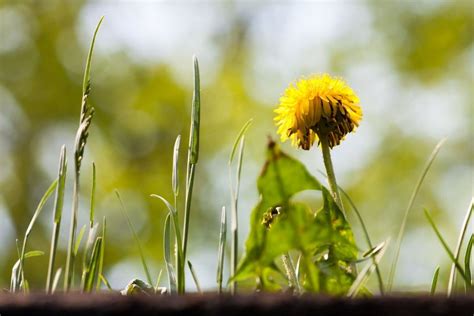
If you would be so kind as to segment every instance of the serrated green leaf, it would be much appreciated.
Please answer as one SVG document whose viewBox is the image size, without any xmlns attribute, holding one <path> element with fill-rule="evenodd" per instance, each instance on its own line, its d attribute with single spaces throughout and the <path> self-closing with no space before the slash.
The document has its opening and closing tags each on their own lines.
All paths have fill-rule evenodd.
<svg viewBox="0 0 474 316">
<path fill-rule="evenodd" d="M 236 274 L 232 279 L 236 281 L 252 277 L 256 277 L 261 286 L 266 286 L 271 280 L 266 279 L 265 270 L 272 266 L 275 259 L 279 256 L 291 250 L 297 250 L 302 254 L 301 269 L 304 274 L 303 287 L 309 291 L 323 291 L 327 293 L 338 294 L 346 293 L 355 278 L 352 263 L 357 260 L 358 251 L 351 228 L 341 211 L 326 188 L 322 187 L 318 181 L 312 176 L 300 162 L 284 154 L 275 144 L 271 142 L 267 155 L 268 159 L 257 182 L 260 195 L 260 201 L 253 211 L 251 219 L 251 231 L 246 243 L 246 254 L 242 261 Z M 293 195 L 304 190 L 322 190 L 324 204 L 321 210 L 315 215 L 308 206 L 300 203 L 295 203 L 290 200 Z"/>
</svg>

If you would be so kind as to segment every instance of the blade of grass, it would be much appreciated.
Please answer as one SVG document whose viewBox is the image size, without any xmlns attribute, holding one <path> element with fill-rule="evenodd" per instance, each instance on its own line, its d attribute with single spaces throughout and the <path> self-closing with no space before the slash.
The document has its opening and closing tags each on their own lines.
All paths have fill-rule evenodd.
<svg viewBox="0 0 474 316">
<path fill-rule="evenodd" d="M 98 234 L 98 224 L 94 224 L 93 228 L 89 228 L 89 231 L 87 241 L 84 249 L 82 265 L 81 290 L 84 291 L 85 284 L 92 258 L 93 254 L 93 251 L 96 243 L 96 239 Z"/>
<path fill-rule="evenodd" d="M 437 227 L 428 210 L 424 208 L 424 211 L 425 215 L 434 231 L 446 252 L 458 271 L 462 276 L 464 280 L 468 280 L 467 279 L 466 275 L 462 267 L 457 260 L 439 231 Z"/>
<path fill-rule="evenodd" d="M 231 200 L 231 265 L 230 272 L 231 276 L 235 275 L 237 270 L 238 260 L 238 202 L 240 186 L 240 181 L 242 168 L 243 158 L 245 143 L 245 135 L 241 135 L 239 150 L 235 188 L 232 183 L 232 170 L 231 166 L 232 160 L 229 160 L 228 168 L 229 172 L 229 177 Z M 235 294 L 237 290 L 237 286 L 236 282 L 231 282 L 230 286 L 231 294 Z"/>
<path fill-rule="evenodd" d="M 91 87 L 90 80 L 90 72 L 92 56 L 95 42 L 97 34 L 104 17 L 102 17 L 99 21 L 94 32 L 88 55 L 86 61 L 86 65 L 84 73 L 81 110 L 80 115 L 79 127 L 76 134 L 75 145 L 74 163 L 75 165 L 72 208 L 71 212 L 70 235 L 69 233 L 68 247 L 65 271 L 65 276 L 64 289 L 66 293 L 72 286 L 75 256 L 73 249 L 76 238 L 77 220 L 79 204 L 79 190 L 80 184 L 79 180 L 81 163 L 84 155 L 84 151 L 87 141 L 90 126 L 94 112 L 94 108 L 88 105 L 88 99 Z"/>
<path fill-rule="evenodd" d="M 473 286 L 472 283 L 472 278 L 471 269 L 470 265 L 471 259 L 472 250 L 474 242 L 474 234 L 471 234 L 466 250 L 465 259 L 465 264 L 466 282 L 465 282 L 467 290 L 471 290 Z"/>
<path fill-rule="evenodd" d="M 11 292 L 13 292 L 18 286 L 14 283 L 19 281 L 17 281 L 20 270 L 20 259 L 18 259 L 15 263 L 12 268 L 11 281 Z M 26 252 L 24 256 L 24 259 L 41 256 L 44 255 L 44 252 L 38 250 L 34 250 L 32 251 Z"/>
<path fill-rule="evenodd" d="M 296 278 L 300 279 L 299 278 L 300 274 L 301 263 L 302 255 L 301 252 L 298 256 L 298 258 L 296 262 L 295 268 Z"/>
<path fill-rule="evenodd" d="M 216 277 L 218 288 L 218 294 L 222 293 L 222 288 L 223 272 L 225 256 L 226 240 L 227 224 L 226 215 L 226 211 L 225 206 L 222 207 L 221 218 L 221 222 L 219 238 L 218 256 L 217 273 L 217 279 Z"/>
<path fill-rule="evenodd" d="M 171 214 L 168 213 L 165 222 L 164 235 L 163 239 L 164 243 L 164 253 L 166 268 L 168 276 L 168 287 L 171 294 L 177 293 L 177 289 L 176 274 L 175 274 L 171 257 L 172 250 L 171 241 L 171 227 L 170 218 Z"/>
<path fill-rule="evenodd" d="M 160 269 L 157 279 L 156 283 L 155 284 L 155 293 L 157 293 L 159 288 L 159 283 L 160 285 L 162 275 L 163 269 Z"/>
<path fill-rule="evenodd" d="M 56 188 L 58 183 L 58 179 L 56 179 L 50 186 L 45 193 L 41 199 L 26 230 L 23 241 L 23 243 L 20 255 L 20 263 L 19 272 L 17 284 L 21 286 L 22 281 L 24 281 L 24 258 L 26 251 L 28 239 L 35 224 L 38 217 L 47 201 L 52 194 Z"/>
<path fill-rule="evenodd" d="M 153 194 L 150 196 L 159 199 L 163 202 L 168 209 L 170 215 L 173 222 L 174 229 L 176 238 L 177 260 L 177 278 L 178 294 L 184 294 L 185 289 L 184 274 L 185 265 L 184 262 L 184 256 L 183 251 L 180 246 L 182 243 L 177 211 L 174 208 L 166 199 L 159 195 Z"/>
<path fill-rule="evenodd" d="M 152 279 L 147 265 L 142 247 L 140 241 L 131 221 L 127 211 L 119 193 L 116 189 L 115 191 L 116 195 L 120 203 L 121 207 L 122 213 L 126 220 L 130 230 L 132 234 L 140 254 L 141 262 L 147 279 L 147 283 L 152 284 Z"/>
<path fill-rule="evenodd" d="M 62 268 L 58 268 L 56 271 L 52 284 L 51 290 L 51 294 L 54 294 L 56 290 L 59 283 L 60 278 L 62 273 Z"/>
<path fill-rule="evenodd" d="M 231 153 L 229 157 L 229 159 L 228 163 L 231 164 L 234 158 L 235 154 L 236 151 L 241 139 L 245 134 L 248 129 L 252 123 L 253 122 L 253 118 L 251 118 L 245 123 L 239 132 L 237 137 L 234 142 Z"/>
<path fill-rule="evenodd" d="M 292 261 L 289 253 L 287 252 L 288 253 L 284 253 L 281 257 L 286 274 L 288 281 L 289 287 L 295 294 L 299 294 L 301 291 L 301 289 L 299 281 L 297 277 L 295 267 Z"/>
<path fill-rule="evenodd" d="M 51 241 L 49 261 L 48 268 L 46 286 L 46 293 L 51 293 L 52 289 L 53 273 L 54 268 L 57 249 L 58 240 L 59 236 L 61 223 L 64 198 L 65 182 L 67 170 L 66 148 L 64 144 L 61 148 L 59 163 L 58 178 L 58 184 L 55 195 L 55 201 L 53 219 L 53 231 Z"/>
<path fill-rule="evenodd" d="M 93 287 L 94 282 L 96 278 L 98 268 L 99 264 L 100 254 L 101 249 L 102 237 L 97 237 L 97 238 L 94 244 L 90 261 L 86 271 L 86 275 L 84 285 L 82 291 L 86 293 L 91 292 Z"/>
<path fill-rule="evenodd" d="M 347 193 L 339 186 L 340 191 L 345 197 L 351 206 L 359 221 L 366 240 L 367 244 L 370 248 L 374 248 L 367 228 L 363 219 L 358 209 L 353 201 Z M 384 285 L 381 273 L 379 267 L 378 263 L 376 262 L 375 257 L 372 257 L 372 262 L 374 263 L 376 272 L 379 289 L 381 295 L 384 295 Z"/>
<path fill-rule="evenodd" d="M 103 274 L 100 274 L 99 277 L 103 284 L 105 284 L 109 291 L 113 292 L 113 290 L 110 284 L 106 278 Z"/>
<path fill-rule="evenodd" d="M 76 241 L 74 247 L 73 252 L 75 257 L 76 256 L 77 256 L 83 237 L 85 233 L 86 227 L 86 225 L 83 225 L 80 230 Z"/>
<path fill-rule="evenodd" d="M 186 261 L 188 240 L 190 215 L 192 195 L 194 183 L 195 167 L 198 161 L 199 153 L 200 114 L 200 77 L 198 60 L 196 56 L 193 57 L 194 65 L 194 88 L 192 106 L 190 134 L 188 153 L 187 171 L 186 180 L 185 208 L 183 234 L 182 247 L 183 256 L 182 261 L 183 271 L 184 269 L 184 262 Z"/>
<path fill-rule="evenodd" d="M 384 254 L 389 243 L 389 240 L 387 240 L 376 247 L 381 247 L 380 251 L 375 255 L 375 262 L 369 262 L 362 270 L 358 275 L 356 279 L 351 286 L 347 294 L 347 296 L 352 298 L 356 296 L 360 290 L 364 285 L 372 273 L 375 269 L 375 263 L 378 264 L 382 258 Z"/>
<path fill-rule="evenodd" d="M 391 266 L 388 279 L 387 286 L 387 290 L 391 291 L 393 284 L 401 246 L 408 217 L 410 211 L 426 176 L 433 162 L 438 154 L 446 139 L 445 137 L 436 145 L 427 161 L 417 182 L 413 191 L 407 207 L 405 211 L 397 238 L 395 248 L 395 254 Z"/>
<path fill-rule="evenodd" d="M 462 245 L 468 226 L 473 212 L 474 204 L 474 198 L 472 198 L 467 212 L 464 219 L 463 224 L 461 228 L 456 247 L 455 252 L 455 260 L 459 260 L 461 252 Z M 454 264 L 452 264 L 450 272 L 450 275 L 448 283 L 447 295 L 450 296 L 452 293 L 455 286 L 456 278 L 456 268 Z"/>
<path fill-rule="evenodd" d="M 189 269 L 193 278 L 193 280 L 197 289 L 198 292 L 202 294 L 202 292 L 199 281 L 197 277 L 197 275 L 193 267 L 192 263 L 189 260 L 187 261 Z"/>
<path fill-rule="evenodd" d="M 106 227 L 106 218 L 104 215 L 103 219 L 102 232 L 102 236 L 101 234 L 102 240 L 100 250 L 100 251 L 99 265 L 98 272 L 99 277 L 103 272 L 103 268 L 105 252 L 105 247 Z M 97 278 L 96 292 L 97 291 L 99 291 L 101 282 L 100 278 Z"/>
<path fill-rule="evenodd" d="M 91 191 L 90 208 L 90 215 L 89 219 L 90 227 L 92 228 L 94 225 L 95 204 L 96 181 L 96 168 L 95 163 L 92 163 L 92 187 Z"/>
<path fill-rule="evenodd" d="M 12 293 L 16 292 L 19 288 L 19 285 L 18 280 L 20 279 L 18 275 L 18 268 L 15 269 L 15 264 L 12 268 L 11 280 L 10 287 L 10 292 Z M 20 243 L 18 238 L 16 239 L 15 240 L 15 244 L 17 253 L 18 261 L 19 262 L 21 256 L 20 253 Z"/>
<path fill-rule="evenodd" d="M 431 285 L 430 295 L 431 293 L 432 297 L 435 293 L 437 285 L 439 273 L 440 268 L 438 265 L 434 273 Z"/>
</svg>

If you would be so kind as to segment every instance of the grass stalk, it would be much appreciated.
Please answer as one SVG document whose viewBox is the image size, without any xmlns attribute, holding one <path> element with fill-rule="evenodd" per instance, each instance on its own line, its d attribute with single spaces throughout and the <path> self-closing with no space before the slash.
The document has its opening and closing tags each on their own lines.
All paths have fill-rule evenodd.
<svg viewBox="0 0 474 316">
<path fill-rule="evenodd" d="M 28 239 L 35 224 L 37 219 L 39 216 L 45 204 L 56 188 L 58 183 L 58 179 L 56 179 L 50 186 L 45 193 L 41 199 L 26 230 L 20 254 L 19 272 L 16 277 L 16 282 L 12 292 L 16 292 L 19 288 L 23 288 L 23 290 L 26 290 L 25 286 L 24 267 L 24 262 L 26 251 Z"/>
<path fill-rule="evenodd" d="M 459 260 L 461 252 L 462 244 L 472 215 L 474 207 L 474 198 L 472 198 L 467 212 L 464 219 L 463 224 L 461 228 L 456 247 L 454 256 L 456 260 Z M 448 284 L 447 295 L 450 296 L 454 290 L 456 279 L 456 268 L 453 262 L 451 267 L 449 279 Z"/>
<path fill-rule="evenodd" d="M 435 294 L 438 280 L 440 268 L 438 265 L 434 273 L 431 285 L 430 294 L 433 296 Z"/>
<path fill-rule="evenodd" d="M 471 234 L 466 250 L 465 256 L 464 261 L 465 259 L 465 266 L 466 280 L 465 284 L 466 286 L 466 290 L 471 290 L 473 287 L 472 276 L 470 264 L 471 260 L 472 249 L 474 244 L 474 234 Z"/>
<path fill-rule="evenodd" d="M 100 250 L 99 264 L 98 269 L 97 275 L 99 276 L 103 274 L 103 269 L 105 253 L 105 247 L 106 227 L 106 218 L 104 215 L 103 220 L 102 229 L 102 233 L 101 238 L 102 238 Z M 101 281 L 100 277 L 97 277 L 96 291 L 100 291 Z"/>
<path fill-rule="evenodd" d="M 224 205 L 222 208 L 221 217 L 221 221 L 219 239 L 218 256 L 217 273 L 216 282 L 217 280 L 218 292 L 219 294 L 222 293 L 223 270 L 224 266 L 225 254 L 226 243 L 227 221 L 226 210 Z"/>
<path fill-rule="evenodd" d="M 171 295 L 177 292 L 177 285 L 176 274 L 172 262 L 171 256 L 172 252 L 171 241 L 171 225 L 170 220 L 171 214 L 168 214 L 165 221 L 163 241 L 164 243 L 163 250 L 164 248 L 164 256 L 168 278 L 168 287 Z"/>
<path fill-rule="evenodd" d="M 53 231 L 51 240 L 50 253 L 48 267 L 46 286 L 46 293 L 50 294 L 52 292 L 53 272 L 55 268 L 55 261 L 58 241 L 60 230 L 64 198 L 65 181 L 67 172 L 66 147 L 63 145 L 61 149 L 59 162 L 58 179 L 58 185 L 56 189 L 55 198 L 54 212 L 53 217 Z"/>
<path fill-rule="evenodd" d="M 391 291 L 395 277 L 396 269 L 399 257 L 401 245 L 403 238 L 406 225 L 408 218 L 409 213 L 412 207 L 425 178 L 432 164 L 439 152 L 446 139 L 445 137 L 436 145 L 427 161 L 417 182 L 411 196 L 407 207 L 404 214 L 397 238 L 395 248 L 395 254 L 390 268 L 387 285 L 387 291 Z"/>
<path fill-rule="evenodd" d="M 424 211 L 425 215 L 434 231 L 443 247 L 451 260 L 460 274 L 462 275 L 463 279 L 467 281 L 467 277 L 463 268 L 459 263 L 450 249 L 448 245 L 442 236 L 434 221 L 432 217 L 427 209 L 424 209 Z"/>
<path fill-rule="evenodd" d="M 202 290 L 198 279 L 197 276 L 197 275 L 191 262 L 189 260 L 187 261 L 189 269 L 193 278 L 193 280 L 195 284 L 197 291 L 202 294 Z"/>
<path fill-rule="evenodd" d="M 369 247 L 371 249 L 374 247 L 364 221 L 358 209 L 353 201 L 347 193 L 340 186 L 339 189 L 341 193 L 342 193 L 349 203 L 354 211 L 361 225 L 364 236 Z M 385 291 L 384 290 L 384 285 L 382 276 L 380 270 L 379 265 L 376 260 L 376 258 L 372 257 L 372 261 L 375 266 L 375 270 L 376 272 L 379 289 L 381 295 L 384 295 Z"/>
<path fill-rule="evenodd" d="M 74 269 L 74 264 L 75 258 L 73 248 L 76 237 L 77 220 L 79 204 L 79 192 L 80 182 L 79 184 L 81 162 L 83 158 L 85 146 L 87 142 L 88 134 L 94 111 L 94 108 L 88 104 L 88 98 L 91 90 L 90 75 L 91 61 L 95 42 L 97 34 L 104 17 L 102 17 L 97 24 L 92 40 L 86 62 L 83 81 L 82 100 L 79 127 L 77 131 L 75 143 L 75 157 L 74 161 L 75 167 L 73 193 L 73 201 L 72 205 L 70 230 L 66 263 L 64 290 L 67 292 L 71 288 L 72 284 Z"/>
<path fill-rule="evenodd" d="M 296 295 L 297 294 L 301 293 L 301 288 L 299 282 L 294 265 L 289 254 L 290 253 L 286 253 L 281 256 L 281 257 L 286 273 L 288 279 L 289 285 L 289 286 L 293 291 Z"/>
<path fill-rule="evenodd" d="M 137 233 L 132 223 L 124 204 L 118 191 L 116 190 L 115 192 L 121 206 L 122 213 L 126 220 L 130 230 L 132 234 L 140 254 L 141 261 L 147 280 L 148 284 L 153 284 L 153 283 L 149 269 L 145 259 L 145 257 L 139 238 Z"/>
<path fill-rule="evenodd" d="M 234 142 L 228 162 L 229 182 L 229 187 L 231 198 L 231 247 L 230 270 L 230 275 L 233 276 L 237 272 L 238 258 L 238 201 L 239 195 L 241 174 L 242 168 L 245 143 L 245 134 L 253 120 L 249 119 L 243 126 Z M 237 148 L 239 148 L 235 184 L 234 186 L 232 174 L 232 165 Z M 231 294 L 235 294 L 237 290 L 237 286 L 236 282 L 230 282 L 230 288 Z"/>
<path fill-rule="evenodd" d="M 192 108 L 190 132 L 187 167 L 186 182 L 185 207 L 183 233 L 182 248 L 183 258 L 182 258 L 185 263 L 187 256 L 188 239 L 189 233 L 190 215 L 192 195 L 194 183 L 195 171 L 195 167 L 198 161 L 199 155 L 199 145 L 200 123 L 200 109 L 201 105 L 200 98 L 200 77 L 198 60 L 196 56 L 193 57 L 194 71 L 194 88 L 192 104 Z"/>
<path fill-rule="evenodd" d="M 374 254 L 375 258 L 375 262 L 369 262 L 360 272 L 348 291 L 347 296 L 352 298 L 356 297 L 360 290 L 365 284 L 372 273 L 375 270 L 376 264 L 379 264 L 386 250 L 389 243 L 389 239 L 381 244 L 375 247 L 380 250 Z"/>
<path fill-rule="evenodd" d="M 237 166 L 237 173 L 235 187 L 232 184 L 232 173 L 231 166 L 232 160 L 229 160 L 229 174 L 230 182 L 231 204 L 231 267 L 230 272 L 231 276 L 235 275 L 237 270 L 238 262 L 238 202 L 240 186 L 240 182 L 242 166 L 244 149 L 245 145 L 245 136 L 242 136 L 240 142 L 238 159 Z M 237 290 L 237 285 L 235 281 L 230 284 L 231 294 L 235 294 Z"/>
<path fill-rule="evenodd" d="M 179 245 L 183 244 L 182 243 L 182 238 L 180 230 L 177 211 L 174 208 L 166 199 L 161 196 L 152 193 L 152 197 L 160 199 L 167 207 L 172 220 L 175 232 L 176 239 L 177 259 L 177 285 L 179 294 L 184 294 L 185 290 L 184 273 L 184 268 L 185 268 L 183 251 Z"/>
</svg>

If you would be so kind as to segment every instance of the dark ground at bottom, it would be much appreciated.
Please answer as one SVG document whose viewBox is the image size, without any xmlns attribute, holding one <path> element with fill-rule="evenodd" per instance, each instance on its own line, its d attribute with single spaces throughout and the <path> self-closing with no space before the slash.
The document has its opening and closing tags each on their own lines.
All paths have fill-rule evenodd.
<svg viewBox="0 0 474 316">
<path fill-rule="evenodd" d="M 396 296 L 355 299 L 315 296 L 294 297 L 287 295 L 275 295 L 263 294 L 231 296 L 218 296 L 214 294 L 178 296 L 141 296 L 125 297 L 113 294 L 87 295 L 76 294 L 47 296 L 42 294 L 20 295 L 0 294 L 0 316 L 30 315 L 37 316 L 45 315 L 49 316 L 60 315 L 70 316 L 117 315 L 158 315 L 162 316 L 173 315 L 224 315 L 229 316 L 236 315 L 257 316 L 261 315 L 282 316 L 294 315 L 355 316 L 422 316 L 420 315 L 474 316 L 474 296 L 460 296 L 449 298 L 438 296 Z"/>
</svg>

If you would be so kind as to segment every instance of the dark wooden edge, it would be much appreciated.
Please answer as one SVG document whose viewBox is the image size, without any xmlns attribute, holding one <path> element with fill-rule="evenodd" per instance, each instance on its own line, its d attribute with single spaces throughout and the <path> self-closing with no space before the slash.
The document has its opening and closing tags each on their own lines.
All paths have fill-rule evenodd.
<svg viewBox="0 0 474 316">
<path fill-rule="evenodd" d="M 354 299 L 308 295 L 297 297 L 280 294 L 261 294 L 230 296 L 226 295 L 220 296 L 213 294 L 177 296 L 132 296 L 126 297 L 116 294 L 83 295 L 79 294 L 60 294 L 49 296 L 42 294 L 18 295 L 0 294 L 0 316 L 27 315 L 37 316 L 42 315 L 64 315 L 68 316 L 81 315 L 161 315 L 244 315 L 248 316 L 269 315 L 275 316 L 284 315 L 360 316 L 398 316 L 425 315 L 474 316 L 474 296 L 456 296 L 449 299 L 443 296 L 392 296 Z"/>
</svg>

